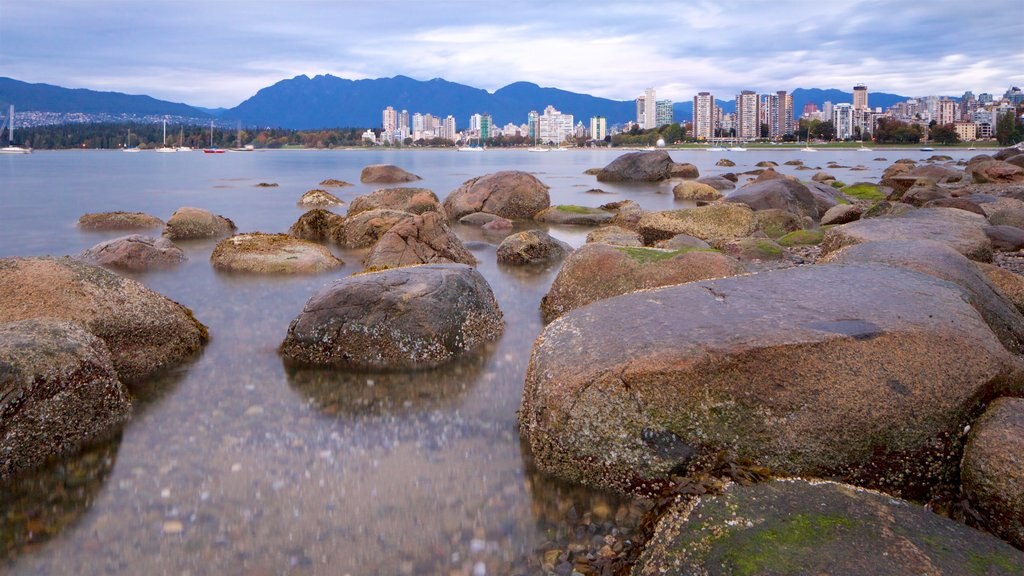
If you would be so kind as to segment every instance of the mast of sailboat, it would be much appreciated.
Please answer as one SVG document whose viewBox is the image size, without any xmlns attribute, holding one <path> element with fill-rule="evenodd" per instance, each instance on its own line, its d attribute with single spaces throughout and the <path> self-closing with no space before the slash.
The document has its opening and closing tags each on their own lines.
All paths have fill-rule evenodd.
<svg viewBox="0 0 1024 576">
<path fill-rule="evenodd" d="M 164 119 L 163 122 L 163 147 L 166 147 L 166 119 Z"/>
<path fill-rule="evenodd" d="M 210 145 L 211 150 L 213 147 L 214 127 L 214 122 L 215 121 L 211 120 L 211 124 Z"/>
<path fill-rule="evenodd" d="M 241 132 L 240 121 L 238 121 L 237 138 L 237 146 L 240 150 L 242 148 L 241 141 Z"/>
<path fill-rule="evenodd" d="M 14 106 L 12 103 L 9 108 L 9 113 L 7 121 L 8 127 L 8 146 L 13 146 L 13 136 L 14 114 Z M 0 129 L 0 133 L 2 133 L 2 129 Z"/>
</svg>

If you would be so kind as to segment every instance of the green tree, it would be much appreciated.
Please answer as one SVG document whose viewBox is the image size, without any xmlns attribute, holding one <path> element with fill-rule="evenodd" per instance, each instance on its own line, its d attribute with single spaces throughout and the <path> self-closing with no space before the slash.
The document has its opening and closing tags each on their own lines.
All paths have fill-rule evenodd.
<svg viewBox="0 0 1024 576">
<path fill-rule="evenodd" d="M 760 137 L 763 138 L 768 138 L 770 133 L 769 125 L 767 123 L 764 123 L 760 124 Z"/>
<path fill-rule="evenodd" d="M 944 125 L 937 125 L 931 128 L 930 135 L 930 139 L 936 143 L 949 145 L 958 143 L 960 141 L 959 136 L 952 124 L 946 124 Z"/>
<path fill-rule="evenodd" d="M 1006 146 L 1014 144 L 1021 141 L 1021 128 L 1016 125 L 1016 114 L 1011 111 L 1000 116 L 996 124 L 995 136 L 1000 145 Z"/>
<path fill-rule="evenodd" d="M 835 128 L 832 121 L 826 121 L 824 122 L 819 122 L 816 124 L 812 123 L 810 127 L 810 133 L 812 137 L 822 140 L 829 141 L 833 140 L 835 137 Z"/>
</svg>

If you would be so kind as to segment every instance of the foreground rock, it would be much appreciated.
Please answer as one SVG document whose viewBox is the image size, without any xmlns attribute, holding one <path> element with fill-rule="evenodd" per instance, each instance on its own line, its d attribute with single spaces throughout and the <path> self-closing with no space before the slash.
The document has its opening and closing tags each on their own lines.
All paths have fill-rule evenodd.
<svg viewBox="0 0 1024 576">
<path fill-rule="evenodd" d="M 134 271 L 141 271 L 169 267 L 179 264 L 187 259 L 183 251 L 166 238 L 155 238 L 136 234 L 117 238 L 100 243 L 82 252 L 79 256 L 81 260 L 93 264 Z"/>
<path fill-rule="evenodd" d="M 863 219 L 831 228 L 827 231 L 821 244 L 822 254 L 825 255 L 844 246 L 879 240 L 932 240 L 946 243 L 972 260 L 992 261 L 992 245 L 984 231 L 986 221 L 982 216 L 961 210 L 937 208 L 921 208 L 904 213 L 897 217 L 880 217 Z"/>
<path fill-rule="evenodd" d="M 339 235 L 339 231 L 344 224 L 344 217 L 321 208 L 316 208 L 305 213 L 289 228 L 288 234 L 299 239 L 318 242 L 327 241 Z"/>
<path fill-rule="evenodd" d="M 164 368 L 178 364 L 195 354 L 208 339 L 207 328 L 194 318 L 190 310 L 150 290 L 137 281 L 122 277 L 101 268 L 66 258 L 0 258 L 0 323 L 40 317 L 49 317 L 79 322 L 107 344 L 120 379 L 126 383 L 138 381 Z"/>
<path fill-rule="evenodd" d="M 84 230 L 104 231 L 125 230 L 139 230 L 155 228 L 164 226 L 164 222 L 160 218 L 139 212 L 129 212 L 117 211 L 102 213 L 92 213 L 81 216 L 78 221 L 78 227 Z"/>
<path fill-rule="evenodd" d="M 77 323 L 49 318 L 38 318 L 0 324 L 0 425 L 0 480 L 43 463 L 49 456 L 70 454 L 83 445 L 113 435 L 128 418 L 131 408 L 127 392 L 117 377 L 107 346 Z"/>
<path fill-rule="evenodd" d="M 598 181 L 607 182 L 649 182 L 665 180 L 671 178 L 674 163 L 667 151 L 660 150 L 647 152 L 632 152 L 621 155 L 599 171 L 596 176 Z"/>
<path fill-rule="evenodd" d="M 757 225 L 753 210 L 746 205 L 725 203 L 680 210 L 647 213 L 639 219 L 638 228 L 646 243 L 650 244 L 660 240 L 665 240 L 679 234 L 685 234 L 703 239 L 745 237 L 754 232 Z"/>
<path fill-rule="evenodd" d="M 830 209 L 821 217 L 820 223 L 822 226 L 843 224 L 859 220 L 864 210 L 864 205 L 860 204 L 838 204 Z"/>
<path fill-rule="evenodd" d="M 815 220 L 819 219 L 824 210 L 819 212 L 818 200 L 808 187 L 800 183 L 780 178 L 776 178 L 752 183 L 730 192 L 725 197 L 725 201 L 745 204 L 755 210 L 778 209 L 786 211 L 802 217 L 806 216 Z M 835 204 L 834 200 L 828 207 Z"/>
<path fill-rule="evenodd" d="M 635 248 L 597 244 L 586 244 L 568 257 L 541 303 L 541 308 L 545 322 L 550 322 L 559 316 L 589 303 L 642 289 L 678 284 L 699 280 L 738 275 L 746 272 L 743 266 L 733 258 L 709 249 L 662 250 L 651 248 Z"/>
<path fill-rule="evenodd" d="M 371 247 L 389 230 L 400 222 L 414 218 L 413 214 L 402 211 L 382 209 L 378 209 L 359 213 L 352 217 L 345 219 L 344 224 L 334 229 L 332 239 L 337 243 L 348 248 L 366 248 Z"/>
<path fill-rule="evenodd" d="M 212 238 L 230 235 L 237 229 L 232 221 L 222 216 L 216 215 L 205 209 L 190 207 L 182 207 L 175 211 L 167 223 L 162 235 L 172 240 Z"/>
<path fill-rule="evenodd" d="M 705 201 L 713 201 L 722 197 L 721 191 L 710 185 L 699 181 L 687 181 L 676 185 L 673 189 L 674 198 L 678 200 Z M 725 183 L 729 181 L 722 179 Z"/>
<path fill-rule="evenodd" d="M 728 574 L 802 575 L 807 574 L 914 576 L 923 574 L 946 575 L 987 574 L 992 576 L 1018 574 L 1024 563 L 1024 554 L 993 537 L 940 516 L 920 506 L 852 486 L 828 482 L 781 480 L 745 487 L 731 483 L 722 494 L 700 496 L 694 505 L 676 504 L 662 520 L 632 573 L 637 576 Z"/>
<path fill-rule="evenodd" d="M 461 354 L 468 353 L 497 338 L 503 330 L 502 314 L 486 281 L 474 268 L 459 264 L 437 264 L 408 267 L 351 276 L 338 281 L 311 297 L 298 317 L 290 324 L 287 336 L 279 350 L 288 361 L 308 364 L 333 365 L 344 369 L 398 370 L 433 367 L 446 363 Z"/>
<path fill-rule="evenodd" d="M 313 189 L 304 193 L 297 202 L 298 206 L 306 208 L 323 208 L 343 205 L 344 203 L 341 199 L 327 191 L 320 189 Z"/>
<path fill-rule="evenodd" d="M 995 401 L 975 424 L 964 451 L 961 473 L 963 491 L 985 518 L 986 524 L 995 533 L 1017 547 L 1024 549 L 1024 399 L 1014 398 L 1002 398 Z"/>
<path fill-rule="evenodd" d="M 373 193 L 355 198 L 349 206 L 348 215 L 350 217 L 365 211 L 377 209 L 388 209 L 409 212 L 415 214 L 420 214 L 430 211 L 442 211 L 441 203 L 433 191 L 425 188 L 387 188 L 374 191 Z"/>
<path fill-rule="evenodd" d="M 526 378 L 520 423 L 538 465 L 545 471 L 575 482 L 639 493 L 673 475 L 706 469 L 719 454 L 765 467 L 785 475 L 831 477 L 909 497 L 921 496 L 934 486 L 955 477 L 963 431 L 980 404 L 1010 388 L 1020 374 L 1019 360 L 1005 349 L 957 285 L 909 270 L 877 264 L 845 265 L 824 264 L 649 290 L 600 301 L 566 314 L 548 326 L 536 342 Z"/>
<path fill-rule="evenodd" d="M 210 259 L 214 268 L 221 271 L 263 274 L 311 274 L 318 273 L 342 266 L 344 262 L 336 257 L 323 245 L 284 234 L 268 234 L 256 232 L 236 235 L 223 240 L 217 244 L 211 255 Z"/>
<path fill-rule="evenodd" d="M 458 220 L 468 214 L 476 212 L 485 212 L 513 220 L 522 219 L 529 219 L 542 210 L 550 206 L 550 198 L 547 186 L 531 174 L 520 171 L 501 171 L 466 181 L 457 189 L 448 195 L 444 202 L 444 207 L 450 220 Z"/>
<path fill-rule="evenodd" d="M 614 225 L 599 228 L 589 233 L 586 238 L 586 243 L 600 243 L 623 246 L 643 247 L 643 239 L 639 233 L 623 227 Z"/>
<path fill-rule="evenodd" d="M 552 237 L 546 232 L 542 230 L 529 230 L 510 235 L 505 238 L 498 247 L 496 256 L 499 263 L 513 265 L 522 265 L 535 264 L 559 260 L 572 252 L 572 248 L 567 244 Z"/>
<path fill-rule="evenodd" d="M 364 261 L 364 267 L 368 270 L 378 270 L 423 264 L 458 263 L 472 265 L 476 264 L 476 260 L 447 225 L 443 216 L 438 212 L 431 211 L 400 221 L 383 234 Z"/>
<path fill-rule="evenodd" d="M 364 183 L 401 183 L 415 181 L 422 178 L 394 165 L 377 164 L 364 167 L 360 176 L 360 181 Z"/>
</svg>

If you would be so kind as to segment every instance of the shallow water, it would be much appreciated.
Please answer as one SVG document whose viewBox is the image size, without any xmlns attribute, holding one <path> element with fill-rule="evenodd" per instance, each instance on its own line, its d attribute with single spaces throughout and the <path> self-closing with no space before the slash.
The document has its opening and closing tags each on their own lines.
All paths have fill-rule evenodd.
<svg viewBox="0 0 1024 576">
<path fill-rule="evenodd" d="M 136 414 L 116 440 L 51 465 L 4 488 L 0 500 L 0 571 L 23 574 L 467 574 L 485 567 L 487 574 L 536 573 L 544 547 L 590 544 L 611 530 L 628 530 L 637 524 L 636 509 L 613 495 L 569 487 L 536 473 L 519 439 L 516 416 L 532 342 L 542 328 L 538 306 L 558 267 L 511 268 L 495 263 L 495 247 L 502 237 L 459 225 L 453 227 L 472 247 L 506 317 L 504 337 L 483 353 L 435 371 L 406 374 L 357 374 L 326 370 L 286 370 L 276 352 L 289 323 L 318 288 L 358 270 L 362 253 L 331 248 L 347 263 L 343 269 L 316 277 L 288 278 L 228 275 L 214 272 L 208 262 L 215 240 L 181 243 L 190 260 L 173 270 L 131 275 L 149 287 L 191 308 L 214 338 L 194 362 L 134 390 Z M 338 178 L 356 185 L 330 190 L 347 202 L 378 187 L 357 182 L 363 165 L 395 163 L 424 178 L 410 185 L 431 188 L 441 199 L 469 178 L 508 168 L 530 171 L 551 187 L 552 203 L 594 206 L 630 197 L 650 211 L 686 206 L 673 200 L 670 183 L 631 185 L 599 184 L 583 170 L 604 165 L 624 151 L 578 151 L 542 154 L 493 150 L 479 155 L 442 151 L 277 151 L 207 155 L 71 151 L 0 157 L 0 257 L 73 254 L 122 233 L 85 233 L 74 226 L 80 214 L 115 210 L 142 211 L 166 219 L 180 206 L 200 206 L 233 219 L 241 231 L 284 232 L 303 212 L 294 202 L 324 178 Z M 801 159 L 848 182 L 875 181 L 892 160 L 944 154 L 963 159 L 977 152 L 751 150 L 745 153 L 671 152 L 676 162 L 693 162 L 704 175 L 750 170 L 757 161 Z M 577 247 L 584 241 L 587 230 L 560 226 L 551 233 Z M 723 156 L 738 162 L 732 169 L 713 166 Z M 782 165 L 777 170 L 807 178 L 812 174 Z M 829 160 L 865 170 L 826 167 Z M 277 182 L 277 188 L 255 188 L 258 182 Z M 596 186 L 611 194 L 586 193 Z"/>
</svg>

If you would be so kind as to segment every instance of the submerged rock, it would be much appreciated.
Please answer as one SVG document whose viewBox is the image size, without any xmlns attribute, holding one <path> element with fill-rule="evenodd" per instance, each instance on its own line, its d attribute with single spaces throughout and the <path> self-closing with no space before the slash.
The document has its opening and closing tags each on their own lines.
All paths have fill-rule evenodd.
<svg viewBox="0 0 1024 576">
<path fill-rule="evenodd" d="M 75 322 L 46 318 L 36 318 L 0 324 L 0 456 L 0 480 L 41 464 L 50 456 L 70 454 L 85 444 L 113 436 L 128 419 L 131 409 L 128 393 L 119 380 L 106 344 Z"/>
<path fill-rule="evenodd" d="M 330 240 L 339 235 L 339 230 L 344 224 L 344 217 L 321 208 L 315 208 L 302 215 L 288 230 L 288 235 L 304 240 L 320 242 Z"/>
<path fill-rule="evenodd" d="M 377 164 L 364 167 L 360 176 L 360 181 L 364 183 L 400 183 L 420 180 L 422 178 L 399 167 L 392 165 Z"/>
<path fill-rule="evenodd" d="M 135 234 L 117 238 L 100 243 L 82 252 L 79 256 L 81 260 L 93 264 L 136 271 L 164 268 L 179 264 L 187 259 L 183 251 L 166 238 L 157 238 Z"/>
<path fill-rule="evenodd" d="M 330 365 L 353 370 L 401 370 L 439 366 L 458 356 L 475 350 L 500 336 L 504 325 L 500 309 L 486 280 L 473 268 L 460 264 L 432 264 L 361 274 L 341 279 L 311 297 L 298 317 L 293 320 L 280 350 L 286 360 L 307 364 Z"/>
<path fill-rule="evenodd" d="M 558 260 L 572 252 L 572 248 L 567 244 L 552 237 L 546 231 L 533 229 L 513 234 L 505 238 L 498 247 L 496 256 L 499 263 L 514 265 L 521 265 L 534 264 Z"/>
<path fill-rule="evenodd" d="M 442 212 L 442 207 L 440 201 L 433 191 L 425 188 L 386 188 L 377 190 L 370 194 L 357 197 L 351 203 L 348 210 L 348 217 L 370 210 L 379 209 L 399 210 L 419 215 L 429 211 Z"/>
<path fill-rule="evenodd" d="M 662 150 L 646 152 L 632 152 L 621 155 L 607 165 L 597 173 L 597 180 L 603 182 L 648 182 L 665 180 L 670 178 L 675 165 L 668 152 Z"/>
<path fill-rule="evenodd" d="M 106 231 L 121 230 L 137 230 L 154 228 L 164 226 L 164 222 L 159 218 L 140 212 L 132 212 L 114 211 L 116 212 L 95 213 L 85 214 L 78 219 L 78 227 L 84 230 Z"/>
<path fill-rule="evenodd" d="M 235 235 L 219 242 L 212 253 L 210 259 L 214 268 L 221 271 L 267 274 L 307 274 L 318 273 L 342 266 L 344 262 L 336 257 L 323 245 L 284 234 L 269 234 L 256 232 Z"/>
<path fill-rule="evenodd" d="M 50 317 L 79 322 L 107 344 L 121 380 L 126 383 L 138 381 L 162 369 L 179 364 L 196 353 L 208 339 L 207 328 L 194 318 L 190 310 L 147 288 L 137 281 L 119 276 L 102 268 L 67 258 L 0 258 L 0 323 L 40 317 Z"/>
<path fill-rule="evenodd" d="M 444 202 L 445 211 L 451 220 L 458 220 L 468 214 L 476 212 L 485 212 L 513 220 L 522 219 L 529 219 L 542 210 L 550 206 L 548 187 L 530 173 L 519 171 L 501 171 L 469 180 L 448 195 Z"/>
<path fill-rule="evenodd" d="M 205 209 L 190 207 L 182 207 L 175 211 L 167 223 L 162 235 L 173 240 L 211 238 L 230 235 L 237 229 L 232 221 L 222 216 L 216 215 Z"/>
</svg>

